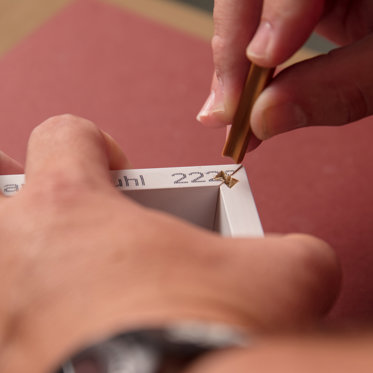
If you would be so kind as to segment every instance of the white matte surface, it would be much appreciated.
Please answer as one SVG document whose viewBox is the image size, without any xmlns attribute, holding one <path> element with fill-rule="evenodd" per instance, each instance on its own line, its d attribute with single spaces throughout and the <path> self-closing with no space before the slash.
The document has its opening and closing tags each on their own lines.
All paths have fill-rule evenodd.
<svg viewBox="0 0 373 373">
<path fill-rule="evenodd" d="M 216 231 L 225 236 L 239 237 L 244 236 L 262 236 L 263 232 L 255 204 L 247 178 L 245 170 L 238 165 L 217 165 L 209 166 L 170 168 L 146 169 L 115 171 L 111 172 L 115 186 L 136 201 L 148 207 L 164 211 L 207 229 Z M 0 177 L 0 191 L 9 196 L 14 194 L 21 189 L 24 182 L 24 175 L 6 175 Z M 233 177 L 240 181 L 230 189 L 220 181 L 212 180 L 221 171 L 231 174 L 238 170 Z"/>
</svg>

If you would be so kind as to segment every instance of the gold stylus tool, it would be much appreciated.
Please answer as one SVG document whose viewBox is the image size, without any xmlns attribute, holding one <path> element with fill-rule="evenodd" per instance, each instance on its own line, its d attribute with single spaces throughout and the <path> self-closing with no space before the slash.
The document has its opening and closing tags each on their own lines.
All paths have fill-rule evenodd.
<svg viewBox="0 0 373 373">
<path fill-rule="evenodd" d="M 254 104 L 260 94 L 272 79 L 275 68 L 269 68 L 261 67 L 252 63 L 248 73 L 243 91 L 241 95 L 237 110 L 234 117 L 231 128 L 221 155 L 231 157 L 236 163 L 240 163 L 244 158 L 251 134 L 250 117 Z"/>
</svg>

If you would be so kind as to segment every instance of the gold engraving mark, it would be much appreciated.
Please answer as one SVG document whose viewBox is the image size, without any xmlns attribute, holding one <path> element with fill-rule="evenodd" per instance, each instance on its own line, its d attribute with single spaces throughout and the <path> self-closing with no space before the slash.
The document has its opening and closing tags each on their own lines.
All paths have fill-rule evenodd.
<svg viewBox="0 0 373 373">
<path fill-rule="evenodd" d="M 231 176 L 226 174 L 224 171 L 220 171 L 214 178 L 214 180 L 218 180 L 222 181 L 230 188 L 231 188 L 240 180 L 235 179 Z"/>
</svg>

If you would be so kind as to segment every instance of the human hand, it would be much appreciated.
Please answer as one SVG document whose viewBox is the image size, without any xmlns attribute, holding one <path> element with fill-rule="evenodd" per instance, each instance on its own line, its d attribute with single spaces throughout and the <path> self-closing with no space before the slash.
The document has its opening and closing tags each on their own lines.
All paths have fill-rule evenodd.
<svg viewBox="0 0 373 373">
<path fill-rule="evenodd" d="M 280 133 L 300 127 L 315 125 L 342 125 L 373 114 L 373 80 L 371 69 L 373 58 L 373 3 L 368 0 L 283 0 L 279 1 L 259 0 L 216 0 L 214 9 L 215 33 L 212 43 L 216 73 L 214 75 L 210 96 L 198 117 L 201 122 L 207 125 L 225 125 L 231 122 L 236 109 L 249 64 L 248 58 L 259 66 L 273 67 L 282 63 L 300 48 L 314 29 L 331 40 L 343 46 L 328 54 L 314 58 L 292 66 L 280 72 L 258 98 L 251 115 L 251 125 L 253 132 L 258 139 L 263 140 Z"/>
<path fill-rule="evenodd" d="M 29 141 L 25 171 L 27 183 L 14 197 L 0 196 L 0 271 L 2 278 L 0 285 L 0 371 L 10 373 L 26 372 L 37 373 L 49 371 L 81 347 L 126 329 L 167 324 L 173 321 L 196 320 L 225 323 L 251 331 L 296 328 L 317 320 L 328 310 L 336 295 L 339 284 L 339 268 L 334 254 L 323 241 L 304 235 L 275 236 L 262 239 L 227 239 L 162 213 L 142 207 L 119 192 L 111 183 L 109 168 L 126 168 L 128 162 L 116 143 L 89 121 L 66 115 L 49 119 L 34 130 Z"/>
<path fill-rule="evenodd" d="M 362 373 L 369 373 L 373 371 L 372 347 L 373 343 L 373 332 L 371 327 L 353 327 L 349 326 L 348 330 L 342 327 L 338 330 L 326 330 L 317 332 L 270 336 L 262 336 L 253 342 L 248 348 L 232 349 L 210 353 L 199 360 L 183 373 L 220 373 L 243 372 L 278 373 L 292 373 L 296 372 L 309 373 L 328 373 L 332 372 L 345 373 L 357 372 Z"/>
</svg>

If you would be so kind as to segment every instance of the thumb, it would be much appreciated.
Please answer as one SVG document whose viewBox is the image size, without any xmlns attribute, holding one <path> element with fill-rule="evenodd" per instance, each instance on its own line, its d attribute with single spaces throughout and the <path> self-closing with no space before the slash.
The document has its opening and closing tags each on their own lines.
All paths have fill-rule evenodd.
<svg viewBox="0 0 373 373">
<path fill-rule="evenodd" d="M 343 48 L 336 49 L 330 53 L 292 66 L 278 74 L 272 83 L 261 95 L 254 106 L 251 118 L 252 130 L 259 139 L 264 140 L 274 135 L 301 127 L 316 125 L 340 125 L 349 123 L 373 114 L 373 76 L 371 72 L 373 57 L 373 34 L 358 42 Z"/>
</svg>

